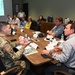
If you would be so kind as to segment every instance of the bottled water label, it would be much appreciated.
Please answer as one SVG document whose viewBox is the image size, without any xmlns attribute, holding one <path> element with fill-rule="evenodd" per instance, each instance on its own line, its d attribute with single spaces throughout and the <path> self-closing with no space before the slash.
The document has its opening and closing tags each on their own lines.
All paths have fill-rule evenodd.
<svg viewBox="0 0 75 75">
<path fill-rule="evenodd" d="M 64 40 L 64 35 L 62 33 L 61 38 L 61 40 Z"/>
</svg>

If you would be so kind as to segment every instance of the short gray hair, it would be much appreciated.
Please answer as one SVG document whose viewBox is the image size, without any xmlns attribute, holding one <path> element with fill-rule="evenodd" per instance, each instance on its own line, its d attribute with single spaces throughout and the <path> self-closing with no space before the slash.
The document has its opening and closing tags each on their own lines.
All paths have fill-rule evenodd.
<svg viewBox="0 0 75 75">
<path fill-rule="evenodd" d="M 0 21 L 0 33 L 2 30 L 2 28 L 8 25 L 8 23 L 4 21 Z"/>
</svg>

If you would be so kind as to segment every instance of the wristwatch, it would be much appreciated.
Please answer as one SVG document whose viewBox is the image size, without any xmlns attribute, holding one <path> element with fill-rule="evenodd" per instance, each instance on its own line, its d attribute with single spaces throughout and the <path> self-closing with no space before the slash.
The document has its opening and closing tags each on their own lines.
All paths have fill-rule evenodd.
<svg viewBox="0 0 75 75">
<path fill-rule="evenodd" d="M 52 56 L 52 51 L 50 51 L 49 54 L 50 55 Z"/>
</svg>

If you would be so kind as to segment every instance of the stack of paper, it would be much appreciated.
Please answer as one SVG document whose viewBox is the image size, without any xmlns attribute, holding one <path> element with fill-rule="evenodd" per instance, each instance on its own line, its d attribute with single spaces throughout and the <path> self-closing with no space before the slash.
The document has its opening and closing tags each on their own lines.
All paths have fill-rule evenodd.
<svg viewBox="0 0 75 75">
<path fill-rule="evenodd" d="M 29 46 L 27 46 L 24 51 L 23 54 L 26 55 L 30 55 L 36 53 L 37 53 L 39 52 L 35 49 Z"/>
<path fill-rule="evenodd" d="M 38 53 L 38 51 L 34 48 L 30 46 L 27 46 L 24 50 L 23 54 L 26 55 L 35 54 L 33 53 Z M 23 45 L 18 45 L 16 48 L 19 50 L 22 46 Z"/>
</svg>

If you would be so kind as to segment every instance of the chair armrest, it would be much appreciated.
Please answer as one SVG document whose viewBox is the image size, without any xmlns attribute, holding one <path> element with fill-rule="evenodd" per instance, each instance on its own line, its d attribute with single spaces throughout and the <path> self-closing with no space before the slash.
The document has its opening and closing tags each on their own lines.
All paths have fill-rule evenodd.
<svg viewBox="0 0 75 75">
<path fill-rule="evenodd" d="M 0 72 L 0 75 L 5 75 L 14 70 L 22 70 L 23 68 L 19 65 L 17 66 L 15 66 L 11 68 L 4 71 Z"/>
<path fill-rule="evenodd" d="M 57 74 L 64 75 L 69 75 L 69 74 L 63 71 L 57 70 L 54 72 L 54 75 L 59 75 Z"/>
</svg>

